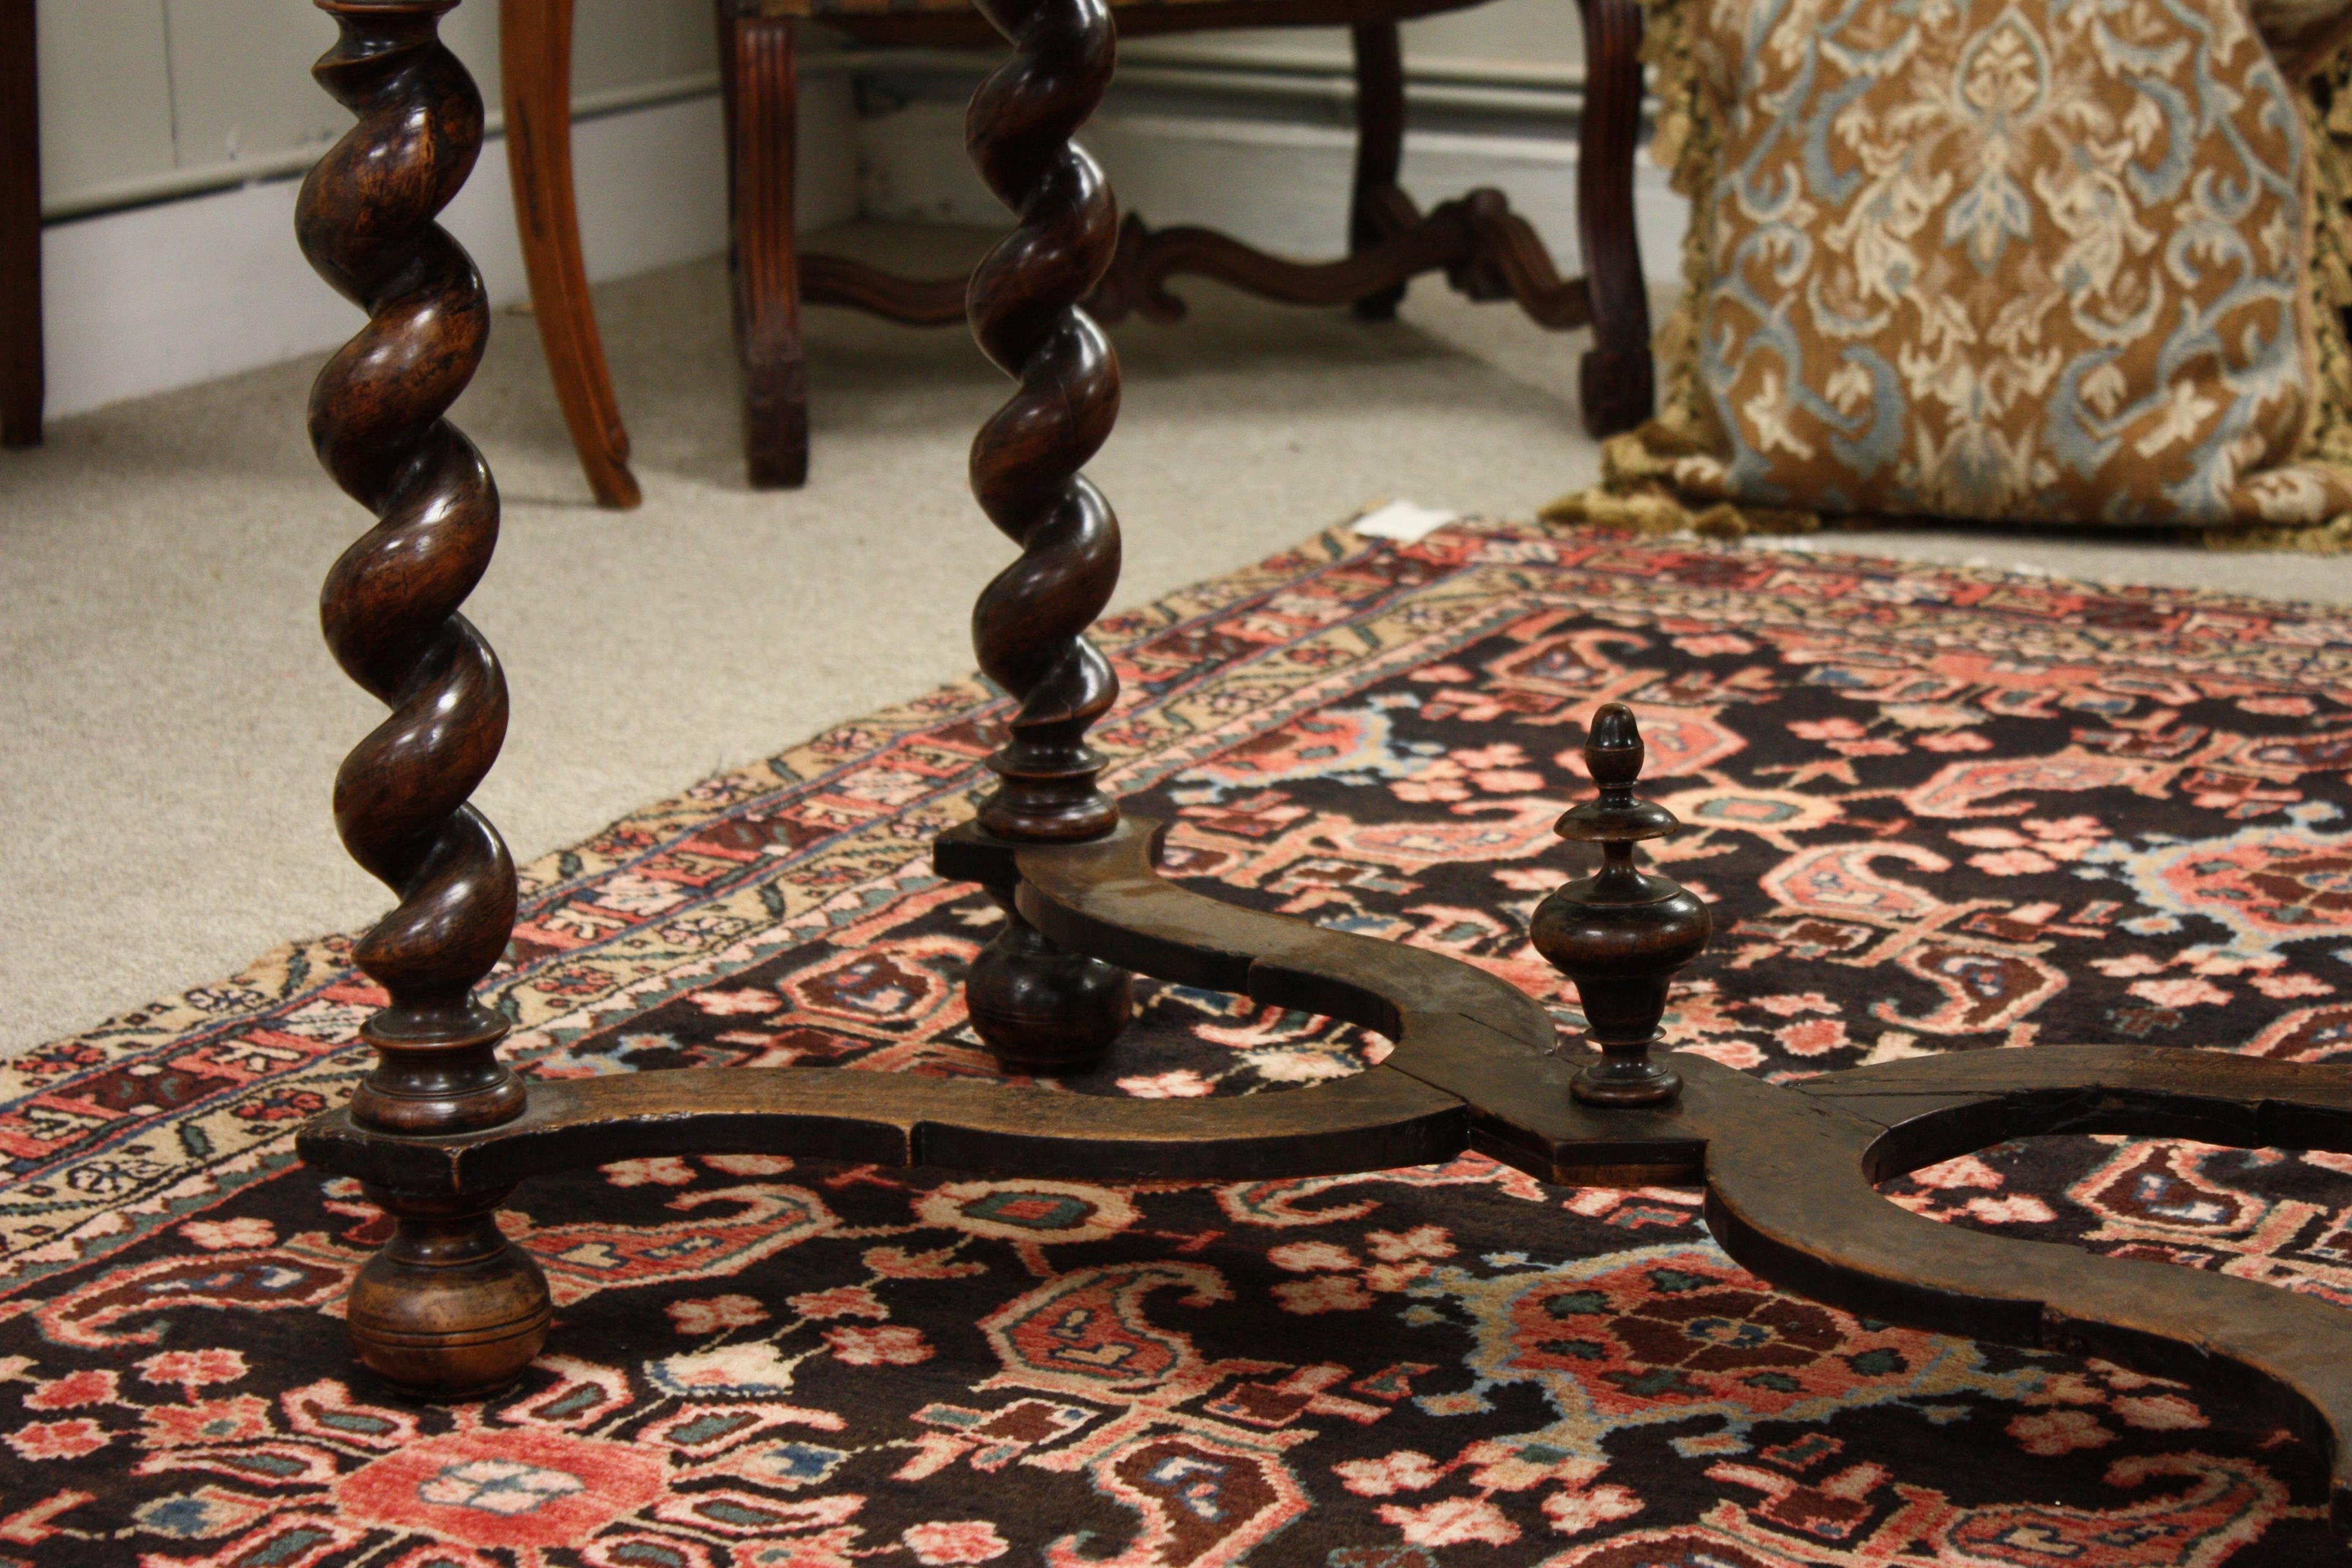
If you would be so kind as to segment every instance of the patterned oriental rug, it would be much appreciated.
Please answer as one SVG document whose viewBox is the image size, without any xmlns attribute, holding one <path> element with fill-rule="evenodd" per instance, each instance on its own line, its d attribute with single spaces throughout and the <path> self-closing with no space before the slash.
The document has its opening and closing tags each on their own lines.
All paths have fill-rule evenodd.
<svg viewBox="0 0 2352 1568">
<path fill-rule="evenodd" d="M 526 1186 L 509 1218 L 551 1279 L 560 1322 L 549 1352 L 509 1397 L 460 1409 L 408 1405 L 349 1361 L 339 1301 L 383 1224 L 352 1186 L 296 1167 L 291 1131 L 362 1073 L 352 1030 L 376 997 L 329 939 L 25 1058 L 0 1073 L 0 1563 L 770 1568 L 976 1563 L 1775 1568 L 1789 1564 L 2209 1565 L 2337 1563 L 2315 1456 L 2222 1391 L 1863 1321 L 1763 1287 L 1710 1244 L 1691 1192 L 1550 1189 L 1489 1162 L 1254 1184 L 1018 1182 L 755 1157 L 645 1159 Z M 1102 735 L 1121 788 L 1175 821 L 1172 870 L 1234 900 L 1462 955 L 1572 1010 L 1524 938 L 1530 908 L 1575 862 L 1549 827 L 1580 794 L 1580 721 L 1601 700 L 1631 701 L 1650 743 L 1649 784 L 1692 826 L 1663 857 L 1717 905 L 1717 942 L 1676 990 L 1670 1037 L 1772 1079 L 1916 1053 L 2132 1038 L 2305 1061 L 2352 1058 L 2352 617 L 2298 605 L 1482 526 L 1395 548 L 1338 532 L 1108 626 L 1127 695 Z M 1000 704 L 976 683 L 950 687 L 694 789 L 527 870 L 525 915 L 493 997 L 517 1022 L 512 1053 L 541 1079 L 713 1063 L 984 1076 L 956 982 L 996 917 L 974 890 L 931 878 L 927 843 L 972 808 Z M 2007 1145 L 1888 1186 L 1889 1200 L 1955 1224 L 2227 1272 L 2352 1305 L 2352 1159 L 2095 1137 Z M 1143 1020 L 1081 1093 L 1169 1097 L 1287 1090 L 1350 1072 L 1381 1044 L 1323 1019 L 1152 984 Z"/>
</svg>

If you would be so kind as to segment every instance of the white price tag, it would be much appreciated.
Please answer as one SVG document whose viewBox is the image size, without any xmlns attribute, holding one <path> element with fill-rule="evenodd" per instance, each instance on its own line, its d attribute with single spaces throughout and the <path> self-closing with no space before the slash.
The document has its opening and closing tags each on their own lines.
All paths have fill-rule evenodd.
<svg viewBox="0 0 2352 1568">
<path fill-rule="evenodd" d="M 1413 543 L 1437 529 L 1458 520 L 1459 514 L 1452 510 L 1425 508 L 1408 500 L 1395 500 L 1365 513 L 1349 526 L 1360 535 Z"/>
</svg>

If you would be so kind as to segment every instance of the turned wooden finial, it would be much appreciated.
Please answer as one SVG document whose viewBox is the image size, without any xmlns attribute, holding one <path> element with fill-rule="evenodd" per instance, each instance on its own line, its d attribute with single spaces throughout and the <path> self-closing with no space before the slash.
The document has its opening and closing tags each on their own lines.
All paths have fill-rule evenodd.
<svg viewBox="0 0 2352 1568">
<path fill-rule="evenodd" d="M 1671 976 L 1704 951 L 1713 929 L 1708 907 L 1670 878 L 1640 870 L 1635 862 L 1635 843 L 1669 835 L 1681 825 L 1671 811 L 1633 795 L 1646 752 L 1631 710 L 1619 702 L 1601 706 L 1591 723 L 1582 755 L 1600 796 L 1564 813 L 1554 829 L 1565 840 L 1601 845 L 1603 863 L 1594 875 L 1565 884 L 1544 900 L 1536 911 L 1531 937 L 1538 952 L 1573 984 L 1601 1058 L 1582 1068 L 1570 1086 L 1577 1100 L 1602 1106 L 1648 1106 L 1675 1099 L 1681 1088 L 1680 1077 L 1648 1054 L 1658 1038 Z"/>
</svg>

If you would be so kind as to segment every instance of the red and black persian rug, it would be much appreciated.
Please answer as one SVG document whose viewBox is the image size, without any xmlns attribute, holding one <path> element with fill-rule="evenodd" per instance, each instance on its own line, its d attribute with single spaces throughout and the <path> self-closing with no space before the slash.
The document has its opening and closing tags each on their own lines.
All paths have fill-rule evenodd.
<svg viewBox="0 0 2352 1568">
<path fill-rule="evenodd" d="M 1686 1568 L 1932 1564 L 2119 1568 L 2336 1563 L 2314 1456 L 2220 1391 L 1860 1321 L 1763 1287 L 1711 1246 L 1688 1192 L 1549 1189 L 1488 1162 L 1256 1184 L 1010 1181 L 755 1157 L 640 1160 L 524 1188 L 509 1218 L 552 1280 L 560 1322 L 549 1352 L 510 1395 L 471 1408 L 408 1405 L 348 1360 L 338 1304 L 381 1226 L 355 1189 L 294 1165 L 290 1132 L 364 1070 L 352 1029 L 376 998 L 330 939 L 6 1065 L 0 1089 L 0 1563 L 773 1568 L 977 1563 Z M 1633 703 L 1650 743 L 1649 786 L 1690 825 L 1661 855 L 1717 909 L 1717 943 L 1675 993 L 1673 1040 L 1773 1079 L 1918 1053 L 2121 1037 L 2309 1061 L 2352 1057 L 2352 616 L 2295 605 L 1483 526 L 1399 549 L 1336 534 L 1109 625 L 1127 695 L 1103 735 L 1121 788 L 1175 821 L 1173 869 L 1230 900 L 1465 956 L 1572 1010 L 1524 938 L 1529 910 L 1570 866 L 1549 826 L 1579 793 L 1581 721 L 1602 700 Z M 999 703 L 971 683 L 861 721 L 635 816 L 527 872 L 525 917 L 492 990 L 531 1073 L 555 1078 L 712 1063 L 985 1075 L 956 984 L 994 917 L 981 897 L 929 875 L 929 839 L 971 809 Z M 1948 1221 L 2252 1278 L 2352 1305 L 2352 1160 L 2107 1138 L 2010 1144 L 1890 1185 L 1888 1199 Z M 1153 984 L 1144 1019 L 1084 1093 L 1170 1097 L 1283 1090 L 1349 1072 L 1381 1043 L 1326 1020 Z"/>
</svg>

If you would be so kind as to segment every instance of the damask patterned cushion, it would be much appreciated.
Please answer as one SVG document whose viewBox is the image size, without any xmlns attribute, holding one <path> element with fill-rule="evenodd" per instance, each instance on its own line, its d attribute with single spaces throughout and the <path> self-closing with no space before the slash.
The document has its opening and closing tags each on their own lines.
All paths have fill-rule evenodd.
<svg viewBox="0 0 2352 1568">
<path fill-rule="evenodd" d="M 2337 308 L 2352 298 L 2344 261 L 2344 158 L 2318 108 L 2327 84 L 2289 79 L 2239 0 L 1872 0 L 1838 8 L 1815 0 L 1655 0 L 1649 47 L 1664 101 L 1659 139 L 1695 208 L 1681 306 L 1660 337 L 1663 405 L 1656 420 L 1607 447 L 1606 488 L 1563 509 L 1598 521 L 1721 530 L 1811 527 L 1823 516 L 2188 526 L 2250 542 L 2352 545 L 2352 363 Z M 2264 17 L 2293 47 L 2338 41 L 2347 0 L 2271 0 Z"/>
</svg>

